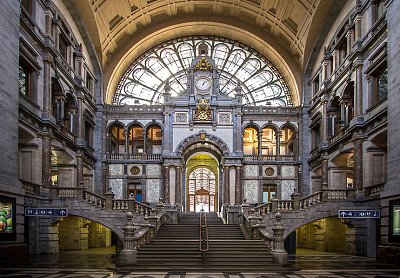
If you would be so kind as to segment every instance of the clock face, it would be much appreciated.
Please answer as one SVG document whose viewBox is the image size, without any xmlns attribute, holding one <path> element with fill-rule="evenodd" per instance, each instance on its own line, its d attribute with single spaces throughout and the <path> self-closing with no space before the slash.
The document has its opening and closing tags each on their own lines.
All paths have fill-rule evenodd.
<svg viewBox="0 0 400 278">
<path fill-rule="evenodd" d="M 211 83 L 209 79 L 204 77 L 200 78 L 199 77 L 196 81 L 196 86 L 199 91 L 208 91 L 210 89 L 211 85 Z"/>
</svg>

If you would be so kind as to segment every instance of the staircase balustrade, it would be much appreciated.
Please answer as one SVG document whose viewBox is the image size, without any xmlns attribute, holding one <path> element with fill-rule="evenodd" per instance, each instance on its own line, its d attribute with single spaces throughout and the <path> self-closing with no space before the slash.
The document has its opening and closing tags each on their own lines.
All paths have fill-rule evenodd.
<svg viewBox="0 0 400 278">
<path fill-rule="evenodd" d="M 98 206 L 100 208 L 104 208 L 108 210 L 123 210 L 135 212 L 146 217 L 151 215 L 152 207 L 144 204 L 133 199 L 113 199 L 113 193 L 107 193 L 103 196 L 88 191 L 84 188 L 80 187 L 58 187 L 54 186 L 50 188 L 52 198 L 71 198 L 82 199 L 86 201 L 91 204 Z"/>
<path fill-rule="evenodd" d="M 26 193 L 32 194 L 35 195 L 40 195 L 40 184 L 36 184 L 31 182 L 25 181 L 20 179 L 20 181 L 19 179 L 22 189 L 24 189 Z"/>
<path fill-rule="evenodd" d="M 365 187 L 365 195 L 368 197 L 379 197 L 380 193 L 381 192 L 383 191 L 386 184 L 386 182 L 381 183 L 377 184 L 371 186 Z"/>
<path fill-rule="evenodd" d="M 200 232 L 199 249 L 202 253 L 202 257 L 204 261 L 205 257 L 205 251 L 206 253 L 209 249 L 208 235 L 208 231 L 206 219 L 206 214 L 204 213 L 200 213 Z"/>
</svg>

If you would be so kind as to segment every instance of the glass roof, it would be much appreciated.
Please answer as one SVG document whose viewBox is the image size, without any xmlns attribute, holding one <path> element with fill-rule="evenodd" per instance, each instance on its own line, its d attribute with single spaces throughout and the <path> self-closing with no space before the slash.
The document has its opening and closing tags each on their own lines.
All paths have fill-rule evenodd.
<svg viewBox="0 0 400 278">
<path fill-rule="evenodd" d="M 282 76 L 274 66 L 264 57 L 257 52 L 242 43 L 219 37 L 205 36 L 193 36 L 176 39 L 163 43 L 148 51 L 138 58 L 128 69 L 121 79 L 113 99 L 113 104 L 126 104 L 133 105 L 146 104 L 151 105 L 162 104 L 163 100 L 162 95 L 166 81 L 170 84 L 172 97 L 185 95 L 187 86 L 187 71 L 195 55 L 198 45 L 204 41 L 208 45 L 210 57 L 214 59 L 220 74 L 220 94 L 234 98 L 236 85 L 240 83 L 243 95 L 243 104 L 253 106 L 261 105 L 278 106 L 292 106 L 291 96 L 287 85 Z"/>
</svg>

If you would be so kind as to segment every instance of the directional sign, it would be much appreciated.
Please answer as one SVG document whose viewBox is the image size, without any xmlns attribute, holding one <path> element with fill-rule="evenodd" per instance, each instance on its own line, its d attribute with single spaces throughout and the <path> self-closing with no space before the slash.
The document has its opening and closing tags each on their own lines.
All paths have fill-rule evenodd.
<svg viewBox="0 0 400 278">
<path fill-rule="evenodd" d="M 339 218 L 380 218 L 380 210 L 339 210 Z"/>
<path fill-rule="evenodd" d="M 64 217 L 68 216 L 68 214 L 67 209 L 63 208 L 25 208 L 25 215 L 28 216 L 47 216 Z"/>
</svg>

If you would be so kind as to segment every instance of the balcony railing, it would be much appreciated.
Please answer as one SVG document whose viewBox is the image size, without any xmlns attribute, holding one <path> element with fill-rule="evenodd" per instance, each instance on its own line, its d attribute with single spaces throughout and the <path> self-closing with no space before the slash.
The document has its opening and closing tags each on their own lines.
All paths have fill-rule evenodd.
<svg viewBox="0 0 400 278">
<path fill-rule="evenodd" d="M 20 179 L 19 181 L 20 181 L 22 189 L 24 189 L 26 193 L 32 194 L 35 195 L 40 195 L 40 189 L 41 185 L 26 181 Z"/>
<path fill-rule="evenodd" d="M 295 155 L 244 155 L 244 161 L 295 161 L 297 160 L 297 156 Z"/>
<path fill-rule="evenodd" d="M 71 132 L 63 126 L 59 126 L 60 128 L 61 133 L 72 141 L 75 142 L 76 142 L 76 136 Z"/>
<path fill-rule="evenodd" d="M 161 154 L 107 154 L 106 157 L 110 160 L 142 160 L 153 161 L 157 161 L 161 160 Z"/>
</svg>

